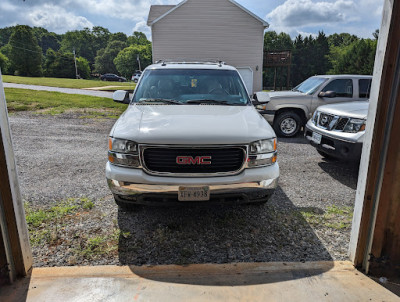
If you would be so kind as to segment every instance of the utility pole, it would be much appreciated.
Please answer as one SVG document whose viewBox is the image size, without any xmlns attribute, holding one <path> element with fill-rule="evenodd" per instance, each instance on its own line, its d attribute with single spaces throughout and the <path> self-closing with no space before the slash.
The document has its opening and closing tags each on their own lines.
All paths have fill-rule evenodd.
<svg viewBox="0 0 400 302">
<path fill-rule="evenodd" d="M 139 71 L 141 71 L 141 67 L 139 54 L 137 54 L 137 59 L 138 63 Z"/>
<path fill-rule="evenodd" d="M 75 71 L 76 75 L 76 79 L 78 79 L 78 74 L 76 61 L 76 57 L 75 48 L 73 50 L 74 57 Z"/>
</svg>

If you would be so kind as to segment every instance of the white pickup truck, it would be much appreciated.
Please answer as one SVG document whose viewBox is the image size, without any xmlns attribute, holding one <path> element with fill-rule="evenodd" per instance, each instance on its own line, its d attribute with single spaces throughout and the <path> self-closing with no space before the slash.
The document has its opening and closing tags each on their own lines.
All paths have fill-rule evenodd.
<svg viewBox="0 0 400 302">
<path fill-rule="evenodd" d="M 114 101 L 129 103 L 129 107 L 116 122 L 109 135 L 108 162 L 106 166 L 106 177 L 116 202 L 119 206 L 131 208 L 138 204 L 154 205 L 187 204 L 195 202 L 208 203 L 246 203 L 250 202 L 263 203 L 269 199 L 277 186 L 279 172 L 276 135 L 271 127 L 252 105 L 251 100 L 240 76 L 235 68 L 221 63 L 182 63 L 163 62 L 147 67 L 140 79 L 131 99 L 125 91 L 114 92 Z"/>
</svg>

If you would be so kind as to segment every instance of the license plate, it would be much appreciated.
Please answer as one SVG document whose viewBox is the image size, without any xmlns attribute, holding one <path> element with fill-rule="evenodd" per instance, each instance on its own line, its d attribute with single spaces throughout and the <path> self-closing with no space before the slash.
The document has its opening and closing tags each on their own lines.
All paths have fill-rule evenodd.
<svg viewBox="0 0 400 302">
<path fill-rule="evenodd" d="M 313 141 L 317 144 L 320 144 L 322 139 L 322 135 L 315 132 L 312 133 L 312 139 L 311 137 L 312 141 Z"/>
<path fill-rule="evenodd" d="M 206 201 L 210 199 L 210 191 L 208 186 L 196 187 L 186 187 L 180 186 L 179 189 L 178 196 L 178 200 L 181 201 Z"/>
</svg>

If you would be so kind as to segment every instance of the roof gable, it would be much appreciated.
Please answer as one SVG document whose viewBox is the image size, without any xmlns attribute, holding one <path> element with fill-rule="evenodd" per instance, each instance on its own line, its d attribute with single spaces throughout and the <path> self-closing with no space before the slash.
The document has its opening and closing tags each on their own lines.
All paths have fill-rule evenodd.
<svg viewBox="0 0 400 302">
<path fill-rule="evenodd" d="M 153 22 L 155 20 L 166 13 L 172 9 L 176 7 L 176 5 L 151 5 L 148 17 L 147 24 L 149 27 Z"/>
<path fill-rule="evenodd" d="M 148 18 L 147 25 L 150 26 L 157 22 L 169 14 L 176 9 L 177 9 L 188 1 L 189 0 L 184 0 L 175 6 L 173 5 L 153 5 L 151 6 Z M 224 0 L 230 2 L 251 16 L 263 24 L 264 27 L 268 29 L 269 25 L 267 22 L 248 10 L 244 7 L 235 1 L 233 0 Z"/>
</svg>

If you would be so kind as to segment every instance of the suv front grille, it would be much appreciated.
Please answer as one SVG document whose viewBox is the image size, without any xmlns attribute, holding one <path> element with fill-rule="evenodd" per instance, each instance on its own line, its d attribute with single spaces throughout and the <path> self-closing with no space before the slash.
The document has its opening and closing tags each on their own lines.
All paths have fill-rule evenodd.
<svg viewBox="0 0 400 302">
<path fill-rule="evenodd" d="M 245 147 L 199 148 L 162 147 L 145 147 L 142 152 L 142 158 L 144 169 L 148 171 L 151 174 L 155 174 L 159 173 L 164 174 L 181 174 L 210 175 L 219 173 L 226 174 L 234 174 L 240 171 L 244 165 L 246 153 L 246 148 Z M 187 163 L 181 164 L 177 164 L 177 157 L 189 159 Z M 206 157 L 207 164 L 200 164 L 199 158 Z"/>
<path fill-rule="evenodd" d="M 327 114 L 321 113 L 320 114 L 318 122 L 318 125 L 324 128 L 329 128 L 329 126 L 332 121 L 334 117 L 335 116 Z"/>
<path fill-rule="evenodd" d="M 339 130 L 342 131 L 345 127 L 349 120 L 349 118 L 340 118 L 336 124 L 334 128 L 335 130 Z"/>
<path fill-rule="evenodd" d="M 319 112 L 314 118 L 313 122 L 317 127 L 329 130 L 343 131 L 349 120 L 350 119 L 346 117 L 342 117 L 335 115 L 327 114 Z"/>
</svg>

